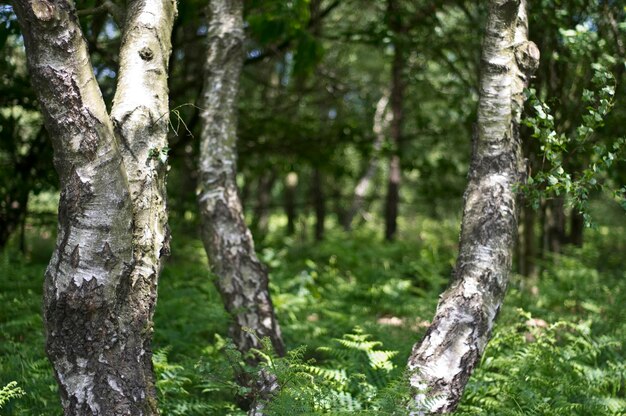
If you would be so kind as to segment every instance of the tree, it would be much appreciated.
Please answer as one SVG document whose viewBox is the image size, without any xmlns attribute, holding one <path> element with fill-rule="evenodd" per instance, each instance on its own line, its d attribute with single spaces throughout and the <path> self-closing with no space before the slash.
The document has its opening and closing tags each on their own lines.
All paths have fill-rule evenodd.
<svg viewBox="0 0 626 416">
<path fill-rule="evenodd" d="M 205 65 L 205 82 L 200 114 L 202 125 L 200 152 L 200 177 L 198 201 L 202 223 L 202 238 L 213 270 L 218 278 L 216 283 L 227 310 L 233 317 L 234 321 L 231 327 L 231 335 L 238 349 L 244 354 L 255 348 L 261 348 L 260 338 L 269 337 L 276 352 L 281 356 L 285 351 L 268 288 L 268 271 L 257 257 L 252 236 L 245 222 L 236 182 L 237 95 L 240 75 L 244 60 L 243 1 L 211 0 L 208 7 L 209 19 L 208 31 L 209 49 Z M 258 358 L 249 358 L 253 364 Z"/>
<path fill-rule="evenodd" d="M 397 227 L 398 206 L 400 198 L 401 164 L 401 153 L 402 131 L 404 114 L 403 107 L 405 84 L 403 74 L 406 64 L 404 45 L 404 37 L 408 28 L 403 23 L 397 0 L 388 0 L 388 12 L 389 27 L 395 36 L 394 51 L 391 73 L 391 81 L 390 104 L 392 119 L 390 123 L 390 137 L 394 149 L 389 162 L 389 174 L 385 207 L 385 238 L 390 241 L 395 238 Z"/>
<path fill-rule="evenodd" d="M 528 26 L 524 0 L 490 0 L 483 44 L 477 130 L 474 140 L 469 180 L 464 198 L 464 208 L 458 260 L 451 285 L 442 295 L 434 318 L 422 341 L 414 346 L 408 362 L 411 386 L 416 390 L 415 405 L 422 410 L 434 413 L 451 412 L 456 408 L 471 372 L 479 361 L 490 337 L 492 328 L 506 291 L 517 227 L 516 186 L 524 180 L 524 168 L 518 131 L 524 99 L 524 89 L 532 72 L 538 65 L 539 52 L 536 46 L 527 39 Z"/>
<path fill-rule="evenodd" d="M 113 106 L 109 115 L 92 67 L 86 41 L 77 18 L 74 3 L 69 1 L 18 0 L 14 6 L 23 33 L 29 71 L 53 146 L 55 166 L 59 176 L 61 192 L 56 247 L 46 272 L 44 291 L 44 317 L 47 339 L 47 352 L 55 370 L 65 415 L 153 415 L 158 413 L 151 358 L 152 320 L 162 256 L 168 252 L 168 236 L 164 188 L 167 156 L 168 106 L 167 69 L 171 46 L 170 36 L 176 10 L 173 0 L 133 0 L 128 2 L 123 25 L 117 86 Z"/>
<path fill-rule="evenodd" d="M 355 188 L 352 202 L 349 210 L 344 222 L 344 228 L 347 232 L 351 230 L 354 217 L 359 214 L 365 202 L 365 197 L 372 186 L 378 169 L 380 153 L 385 140 L 386 131 L 390 123 L 392 114 L 388 110 L 389 94 L 386 90 L 377 103 L 373 123 L 373 132 L 375 136 L 375 140 L 373 144 L 373 154 L 368 163 L 365 172 L 359 179 Z"/>
</svg>

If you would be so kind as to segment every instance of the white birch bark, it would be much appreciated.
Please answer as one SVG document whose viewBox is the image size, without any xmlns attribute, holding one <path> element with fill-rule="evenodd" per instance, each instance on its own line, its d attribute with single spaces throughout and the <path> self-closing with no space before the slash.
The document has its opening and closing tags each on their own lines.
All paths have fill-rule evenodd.
<svg viewBox="0 0 626 416">
<path fill-rule="evenodd" d="M 494 322 L 506 292 L 517 225 L 517 214 L 515 186 L 524 180 L 524 168 L 517 129 L 523 103 L 523 89 L 530 75 L 538 64 L 539 53 L 535 45 L 527 40 L 527 23 L 524 0 L 491 0 L 482 52 L 480 96 L 478 114 L 478 131 L 475 139 L 468 185 L 466 191 L 458 260 L 451 285 L 442 295 L 434 318 L 422 341 L 415 345 L 408 362 L 411 385 L 414 389 L 413 406 L 416 414 L 451 412 L 456 408 L 468 379 L 483 353 L 491 334 Z"/>
<path fill-rule="evenodd" d="M 133 167 L 126 166 L 116 139 L 116 129 L 108 114 L 93 72 L 86 44 L 75 14 L 74 3 L 68 0 L 18 0 L 14 5 L 24 38 L 29 70 L 53 145 L 55 166 L 60 178 L 61 193 L 57 244 L 46 273 L 44 288 L 44 321 L 46 329 L 47 352 L 55 371 L 65 415 L 158 415 L 150 349 L 153 307 L 157 296 L 154 290 L 158 273 L 151 273 L 146 282 L 137 284 L 136 277 L 143 263 L 137 254 L 139 228 L 153 230 L 153 224 L 138 225 L 128 180 L 134 176 Z M 152 8 L 162 5 L 174 13 L 174 2 L 130 1 L 129 10 Z M 169 39 L 172 19 L 151 22 L 162 34 L 161 42 Z M 146 119 L 138 122 L 146 132 L 142 139 L 148 146 L 156 137 Z M 163 83 L 166 78 L 167 57 L 158 67 Z M 161 202 L 152 200 L 148 210 L 162 210 Z M 146 69 L 140 67 L 122 68 L 122 72 L 136 72 Z M 152 97 L 146 101 L 147 106 L 154 101 Z"/>
<path fill-rule="evenodd" d="M 216 283 L 227 310 L 232 316 L 231 335 L 238 349 L 245 354 L 253 348 L 261 348 L 260 338 L 269 337 L 278 355 L 284 354 L 284 346 L 268 289 L 268 276 L 266 268 L 257 258 L 251 233 L 246 225 L 236 183 L 236 159 L 237 99 L 239 80 L 244 58 L 243 0 L 210 0 L 209 5 L 208 53 L 205 68 L 206 72 L 204 89 L 201 107 L 202 132 L 200 150 L 200 180 L 198 194 L 199 207 L 202 221 L 202 236 L 212 269 L 218 278 Z"/>
</svg>

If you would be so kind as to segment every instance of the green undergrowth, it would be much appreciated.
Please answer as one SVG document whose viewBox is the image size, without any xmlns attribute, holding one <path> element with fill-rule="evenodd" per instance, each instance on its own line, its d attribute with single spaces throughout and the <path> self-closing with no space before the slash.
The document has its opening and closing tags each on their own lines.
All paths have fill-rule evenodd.
<svg viewBox="0 0 626 416">
<path fill-rule="evenodd" d="M 267 236 L 258 251 L 271 272 L 271 292 L 290 355 L 281 359 L 267 354 L 266 366 L 278 376 L 283 389 L 266 408 L 268 415 L 338 414 L 406 415 L 407 382 L 404 367 L 412 345 L 421 338 L 454 265 L 458 237 L 457 220 L 437 221 L 423 217 L 404 222 L 400 240 L 391 244 L 382 242 L 379 234 L 367 226 L 349 235 L 335 228 L 328 231 L 325 242 L 317 243 L 284 237 L 279 230 Z M 624 225 L 588 230 L 586 246 L 542 261 L 540 274 L 534 278 L 514 277 L 491 342 L 467 389 L 457 414 L 466 415 L 626 415 L 626 274 L 623 257 L 626 250 Z M 228 341 L 228 320 L 212 281 L 195 223 L 174 222 L 172 256 L 166 263 L 161 280 L 155 321 L 154 358 L 161 409 L 163 415 L 243 415 L 236 396 L 247 393 L 234 382 L 234 369 L 241 369 L 242 359 Z M 12 244 L 0 257 L 0 415 L 61 415 L 52 369 L 45 357 L 41 313 L 42 276 L 53 245 L 54 234 L 44 227 L 27 227 L 27 253 L 19 253 Z"/>
</svg>

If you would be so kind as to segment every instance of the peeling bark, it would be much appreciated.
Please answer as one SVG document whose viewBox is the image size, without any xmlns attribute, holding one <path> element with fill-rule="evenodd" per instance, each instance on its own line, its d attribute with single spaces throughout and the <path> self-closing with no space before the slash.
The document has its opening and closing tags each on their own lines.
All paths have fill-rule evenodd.
<svg viewBox="0 0 626 416">
<path fill-rule="evenodd" d="M 201 116 L 202 128 L 200 151 L 200 181 L 198 193 L 198 200 L 202 224 L 202 237 L 212 269 L 218 278 L 216 283 L 227 310 L 232 316 L 231 335 L 238 349 L 245 354 L 253 348 L 261 348 L 260 338 L 268 337 L 279 355 L 284 354 L 284 346 L 268 289 L 268 274 L 266 268 L 257 258 L 251 233 L 246 225 L 236 183 L 236 102 L 244 56 L 243 49 L 244 36 L 243 21 L 243 0 L 214 0 L 209 3 L 209 49 L 205 68 L 206 72 Z M 253 364 L 257 358 L 250 358 Z"/>
<path fill-rule="evenodd" d="M 537 68 L 539 55 L 537 47 L 527 40 L 527 22 L 524 0 L 491 0 L 482 51 L 480 98 L 478 112 L 478 133 L 475 139 L 464 208 L 458 261 L 451 285 L 441 297 L 434 319 L 421 342 L 415 345 L 408 362 L 411 386 L 414 390 L 414 414 L 451 412 L 456 408 L 469 377 L 483 353 L 491 334 L 492 328 L 506 291 L 517 227 L 517 214 L 515 185 L 524 180 L 524 165 L 519 141 L 518 128 L 524 99 L 523 90 L 531 73 Z"/>
<path fill-rule="evenodd" d="M 29 69 L 53 146 L 55 166 L 60 178 L 61 194 L 59 205 L 58 235 L 56 247 L 46 272 L 44 288 L 44 315 L 48 355 L 53 365 L 60 390 L 65 415 L 158 415 L 150 349 L 153 307 L 156 299 L 155 287 L 158 274 L 158 256 L 154 261 L 156 266 L 145 283 L 133 280 L 144 263 L 137 254 L 138 236 L 154 232 L 152 224 L 140 224 L 135 217 L 136 210 L 129 181 L 135 174 L 133 166 L 126 166 L 116 139 L 116 128 L 108 114 L 93 72 L 85 40 L 76 17 L 73 1 L 21 0 L 15 2 L 15 9 L 24 37 Z M 169 39 L 175 7 L 171 1 L 136 1 L 128 3 L 131 10 L 149 9 L 151 13 L 163 6 L 171 16 L 169 20 L 152 20 L 154 27 L 162 32 L 161 42 Z M 146 119 L 136 121 L 146 133 L 140 140 L 148 147 L 156 137 Z M 122 75 L 140 72 L 145 68 L 123 66 Z M 142 209 L 166 211 L 153 200 Z M 164 67 L 160 65 L 162 82 L 166 82 Z M 144 103 L 149 106 L 153 99 L 151 95 Z M 134 39 L 125 41 L 129 45 L 138 42 Z M 165 110 L 167 114 L 167 99 L 165 95 Z"/>
</svg>

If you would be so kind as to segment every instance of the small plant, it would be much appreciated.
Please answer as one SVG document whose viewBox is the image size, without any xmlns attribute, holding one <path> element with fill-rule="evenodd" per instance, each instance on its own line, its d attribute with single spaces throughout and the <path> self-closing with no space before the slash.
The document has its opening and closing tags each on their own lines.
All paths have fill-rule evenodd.
<svg viewBox="0 0 626 416">
<path fill-rule="evenodd" d="M 459 415 L 556 415 L 621 415 L 626 406 L 623 383 L 626 376 L 626 365 L 621 361 L 612 359 L 611 352 L 620 348 L 620 340 L 607 336 L 595 337 L 591 335 L 589 320 L 577 323 L 562 320 L 552 323 L 534 317 L 529 313 L 519 309 L 517 323 L 498 328 L 484 356 L 480 367 L 476 372 L 466 391 L 459 411 Z"/>
<path fill-rule="evenodd" d="M 551 108 L 537 97 L 534 88 L 527 91 L 528 103 L 534 115 L 525 119 L 525 124 L 532 129 L 532 137 L 539 140 L 543 163 L 541 170 L 532 173 L 523 189 L 536 210 L 542 199 L 563 196 L 567 196 L 569 204 L 582 215 L 587 226 L 591 224 L 588 205 L 590 193 L 595 190 L 608 187 L 606 179 L 607 174 L 614 163 L 624 157 L 622 153 L 626 145 L 626 139 L 618 138 L 608 145 L 594 140 L 594 132 L 604 125 L 604 121 L 614 106 L 615 80 L 612 74 L 599 64 L 594 64 L 593 68 L 595 72 L 592 80 L 595 90 L 584 89 L 582 99 L 586 106 L 586 111 L 579 126 L 569 135 L 559 131 L 555 124 Z M 584 165 L 576 174 L 569 171 L 567 163 L 578 157 Z M 626 193 L 624 189 L 612 189 L 613 193 L 622 206 L 626 208 Z"/>
<path fill-rule="evenodd" d="M 392 360 L 398 352 L 381 349 L 382 343 L 374 340 L 359 327 L 338 339 L 334 339 L 332 346 L 318 348 L 317 352 L 320 356 L 320 364 L 313 359 L 305 359 L 306 347 L 301 347 L 293 350 L 284 358 L 276 358 L 268 355 L 264 366 L 267 371 L 276 375 L 281 390 L 264 405 L 268 415 L 281 415 L 296 414 L 301 415 L 322 413 L 339 415 L 343 414 L 408 415 L 407 400 L 409 396 L 408 382 Z"/>
<path fill-rule="evenodd" d="M 25 395 L 25 392 L 19 387 L 15 381 L 10 382 L 1 389 L 0 390 L 0 409 L 2 409 L 10 400 L 14 399 L 19 398 Z"/>
</svg>

